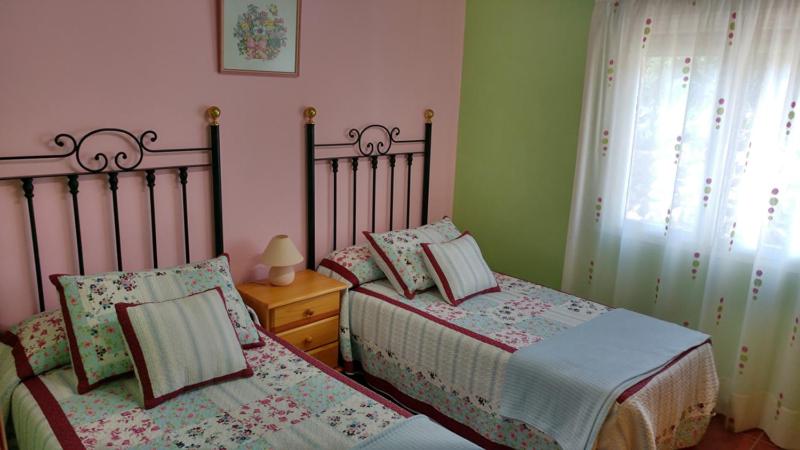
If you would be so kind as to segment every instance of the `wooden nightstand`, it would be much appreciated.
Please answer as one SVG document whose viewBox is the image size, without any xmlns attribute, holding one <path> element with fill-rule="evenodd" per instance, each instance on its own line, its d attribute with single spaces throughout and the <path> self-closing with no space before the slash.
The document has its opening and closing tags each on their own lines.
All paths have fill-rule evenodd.
<svg viewBox="0 0 800 450">
<path fill-rule="evenodd" d="M 337 368 L 339 350 L 338 337 L 340 302 L 341 296 L 347 286 L 340 282 L 324 276 L 312 270 L 305 270 L 296 273 L 296 279 L 291 285 L 282 287 L 270 285 L 268 281 L 246 283 L 236 286 L 246 304 L 255 310 L 262 325 L 290 343 L 333 368 Z"/>
</svg>

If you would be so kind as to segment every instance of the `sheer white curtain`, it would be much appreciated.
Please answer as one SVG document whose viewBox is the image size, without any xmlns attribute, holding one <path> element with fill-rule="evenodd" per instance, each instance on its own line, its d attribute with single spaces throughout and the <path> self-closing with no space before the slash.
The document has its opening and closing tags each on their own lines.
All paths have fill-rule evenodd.
<svg viewBox="0 0 800 450">
<path fill-rule="evenodd" d="M 563 285 L 567 291 L 670 320 L 711 334 L 721 382 L 720 409 L 736 431 L 759 426 L 778 445 L 800 449 L 800 176 L 800 24 L 800 0 L 598 0 L 593 14 L 583 105 L 582 122 Z"/>
</svg>

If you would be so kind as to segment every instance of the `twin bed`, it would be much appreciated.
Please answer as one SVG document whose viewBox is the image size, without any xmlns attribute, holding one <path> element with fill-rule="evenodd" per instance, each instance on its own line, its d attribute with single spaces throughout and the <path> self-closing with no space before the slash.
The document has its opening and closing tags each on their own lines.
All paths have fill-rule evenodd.
<svg viewBox="0 0 800 450">
<path fill-rule="evenodd" d="M 312 268 L 316 263 L 315 171 L 319 161 L 330 165 L 333 175 L 333 251 L 316 269 L 351 286 L 343 298 L 340 320 L 341 361 L 346 373 L 362 372 L 369 385 L 405 405 L 405 409 L 331 369 L 258 327 L 258 337 L 265 345 L 242 350 L 254 375 L 187 391 L 149 410 L 142 407 L 136 373 L 126 373 L 83 394 L 76 393 L 76 380 L 69 362 L 51 367 L 36 360 L 37 348 L 63 341 L 53 352 L 68 352 L 59 312 L 45 313 L 11 338 L 7 334 L 0 345 L 0 412 L 7 425 L 13 423 L 14 441 L 21 448 L 169 447 L 224 448 L 471 448 L 471 444 L 446 429 L 452 430 L 485 448 L 562 448 L 552 436 L 522 421 L 508 418 L 499 413 L 512 354 L 607 313 L 608 307 L 502 274 L 494 274 L 500 291 L 477 295 L 457 305 L 449 304 L 435 288 L 420 292 L 411 299 L 398 293 L 372 261 L 369 251 L 356 243 L 356 219 L 352 220 L 352 246 L 342 249 L 337 244 L 337 176 L 341 159 L 357 172 L 359 159 L 368 161 L 371 172 L 371 229 L 376 230 L 377 161 L 387 158 L 390 169 L 388 228 L 404 221 L 395 217 L 395 163 L 406 160 L 405 227 L 410 227 L 411 167 L 415 159 L 423 159 L 421 221 L 427 224 L 433 111 L 426 111 L 425 136 L 421 139 L 401 140 L 399 129 L 376 125 L 350 130 L 348 142 L 322 144 L 315 142 L 313 121 L 317 111 L 308 108 L 306 130 L 308 197 L 308 263 Z M 619 395 L 602 423 L 594 448 L 670 449 L 692 446 L 701 439 L 715 406 L 718 384 L 709 342 L 701 342 Z M 145 152 L 208 151 L 212 184 L 215 253 L 223 253 L 218 109 L 210 109 L 209 148 L 150 150 L 145 143 L 150 131 L 138 136 L 118 128 L 90 132 L 120 132 L 132 138 L 139 153 L 134 164 L 124 165 L 125 158 L 115 157 L 116 169 L 103 157 L 101 166 L 85 167 L 80 158 L 80 140 L 72 139 L 73 151 L 59 157 L 74 156 L 85 171 L 60 175 L 75 183 L 76 253 L 82 275 L 83 265 L 77 204 L 77 177 L 106 175 L 112 183 L 119 173 L 142 171 L 149 186 L 157 171 L 177 171 L 181 180 L 189 167 L 137 168 Z M 33 256 L 41 311 L 43 306 L 43 288 L 32 195 L 34 176 L 20 177 L 29 208 Z M 318 149 L 327 147 L 355 147 L 360 153 L 352 157 L 318 156 Z M 391 152 L 392 145 L 422 145 L 422 151 Z M 367 131 L 385 133 L 384 139 L 368 142 Z M 118 231 L 116 191 L 113 187 L 114 225 Z M 356 214 L 357 185 L 353 176 L 353 218 Z M 421 416 L 412 416 L 409 409 L 433 417 L 442 427 Z M 188 235 L 184 182 L 184 232 Z M 122 270 L 117 236 L 117 270 Z M 158 267 L 156 245 L 153 237 L 154 266 Z M 156 225 L 153 213 L 151 233 L 155 237 Z M 26 156 L 3 159 L 29 160 Z M 189 262 L 188 239 L 185 258 Z"/>
<path fill-rule="evenodd" d="M 458 306 L 447 305 L 436 290 L 420 293 L 411 301 L 396 293 L 386 279 L 369 282 L 351 289 L 342 305 L 340 341 L 346 370 L 362 371 L 369 384 L 394 398 L 412 410 L 423 413 L 486 448 L 562 448 L 552 437 L 521 421 L 504 418 L 499 412 L 505 374 L 511 355 L 520 348 L 543 341 L 565 329 L 588 321 L 606 310 L 604 306 L 501 274 L 496 274 L 502 292 L 475 297 Z M 666 449 L 691 447 L 702 438 L 716 403 L 718 384 L 710 343 L 706 343 L 685 354 L 668 367 L 624 392 L 617 400 L 603 425 L 596 445 L 598 449 Z M 322 266 L 322 273 L 337 276 L 336 272 Z"/>
<path fill-rule="evenodd" d="M 370 386 L 388 395 L 410 409 L 424 414 L 486 448 L 562 448 L 555 438 L 525 422 L 505 417 L 500 410 L 507 370 L 512 355 L 520 349 L 537 344 L 609 311 L 608 307 L 506 275 L 494 273 L 500 292 L 490 292 L 472 297 L 454 307 L 435 286 L 409 298 L 394 287 L 372 260 L 378 256 L 369 250 L 371 244 L 357 245 L 355 218 L 349 247 L 337 246 L 336 164 L 332 164 L 333 174 L 333 214 L 330 219 L 333 248 L 317 268 L 319 272 L 347 283 L 350 287 L 343 300 L 340 318 L 340 351 L 346 373 L 362 373 Z M 718 382 L 710 341 L 703 341 L 621 393 L 605 418 L 595 444 L 596 449 L 668 449 L 694 446 L 703 437 L 716 405 Z M 424 167 L 422 183 L 422 223 L 428 223 L 428 194 L 432 111 L 427 110 L 424 139 L 399 141 L 397 129 L 385 133 L 383 144 L 363 142 L 364 131 L 377 125 L 351 131 L 352 142 L 324 144 L 315 141 L 315 111 L 307 115 L 308 180 L 315 178 L 315 161 L 329 162 L 331 158 L 325 152 L 329 147 L 352 146 L 360 150 L 359 158 L 375 161 L 388 157 L 393 172 L 395 157 L 422 155 Z M 315 187 L 312 181 L 308 192 L 309 238 L 311 242 L 320 233 L 315 224 Z M 389 229 L 395 229 L 394 175 L 389 183 L 389 210 L 378 213 L 388 215 Z M 391 144 L 396 143 L 422 143 L 423 152 L 390 152 Z M 374 171 L 371 195 L 372 232 L 375 232 L 376 190 Z M 409 195 L 406 191 L 405 228 L 409 228 Z M 306 258 L 310 265 L 316 259 L 313 244 Z M 357 185 L 352 185 L 352 199 L 357 199 Z"/>
<path fill-rule="evenodd" d="M 410 413 L 347 379 L 271 334 L 259 330 L 267 345 L 244 351 L 255 374 L 250 377 L 213 385 L 185 393 L 152 409 L 142 409 L 136 396 L 136 377 L 131 374 L 82 394 L 75 393 L 70 366 L 62 366 L 19 383 L 12 371 L 0 376 L 0 382 L 6 391 L 11 388 L 9 412 L 13 421 L 17 444 L 23 449 L 82 448 L 351 448 L 412 417 Z M 0 350 L 0 360 L 11 359 L 7 351 Z"/>
<path fill-rule="evenodd" d="M 72 370 L 79 361 L 69 347 L 80 347 L 87 342 L 76 340 L 69 323 L 84 314 L 67 311 L 62 287 L 62 310 L 44 311 L 12 328 L 0 338 L 0 419 L 13 436 L 9 443 L 22 449 L 75 448 L 392 448 L 434 445 L 443 448 L 476 448 L 473 444 L 422 416 L 414 415 L 312 358 L 254 323 L 258 333 L 247 346 L 239 335 L 250 376 L 209 383 L 196 389 L 176 391 L 174 397 L 154 406 L 143 405 L 142 368 L 134 361 L 135 372 L 121 373 L 96 383 L 83 384 L 80 380 L 97 375 L 91 370 Z M 223 253 L 219 121 L 219 109 L 208 109 L 210 146 L 201 148 L 151 149 L 146 146 L 156 139 L 152 130 L 139 135 L 117 128 L 97 129 L 77 139 L 65 134 L 57 136 L 56 143 L 69 149 L 65 154 L 53 155 L 1 157 L 11 161 L 74 157 L 81 169 L 73 173 L 18 176 L 27 201 L 33 262 L 41 312 L 44 308 L 44 287 L 33 197 L 35 182 L 41 178 L 63 178 L 68 182 L 74 207 L 75 253 L 78 270 L 83 276 L 84 266 L 78 203 L 78 181 L 91 177 L 108 177 L 115 229 L 118 272 L 109 273 L 115 281 L 113 287 L 88 286 L 95 298 L 106 298 L 109 288 L 136 294 L 136 288 L 125 283 L 138 273 L 124 271 L 119 236 L 117 181 L 120 174 L 142 175 L 150 194 L 153 267 L 158 267 L 153 186 L 157 174 L 176 172 L 182 194 L 186 266 L 150 271 L 157 276 L 198 270 L 202 272 L 211 267 L 208 262 L 190 263 L 186 193 L 186 171 L 207 169 L 211 175 L 215 254 Z M 97 134 L 114 134 L 131 139 L 134 151 L 118 152 L 113 159 L 99 153 L 92 164 L 80 151 L 85 139 Z M 197 165 L 138 168 L 146 152 L 208 152 L 210 163 Z M 85 315 L 95 322 L 92 334 L 116 331 L 116 320 L 109 322 L 106 316 L 92 317 L 88 308 Z M 222 291 L 228 288 L 228 305 L 235 294 L 228 269 L 222 271 L 225 286 L 216 288 L 226 303 Z M 98 346 L 96 362 L 115 356 L 111 352 Z M 251 319 L 231 316 L 231 324 Z M 227 268 L 226 258 L 216 258 L 217 262 Z M 64 277 L 54 276 L 51 281 L 64 283 Z M 99 304 L 102 310 L 115 305 Z M 206 279 L 220 274 L 208 272 Z"/>
</svg>

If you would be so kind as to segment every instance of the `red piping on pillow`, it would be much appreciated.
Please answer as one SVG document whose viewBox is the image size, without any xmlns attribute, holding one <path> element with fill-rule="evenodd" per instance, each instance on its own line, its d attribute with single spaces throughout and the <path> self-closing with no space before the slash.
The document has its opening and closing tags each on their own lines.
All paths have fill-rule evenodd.
<svg viewBox="0 0 800 450">
<path fill-rule="evenodd" d="M 35 375 L 32 367 L 26 355 L 21 342 L 18 336 L 10 331 L 8 331 L 0 336 L 0 342 L 7 345 L 12 348 L 12 354 L 14 358 L 18 379 L 24 380 Z"/>
<path fill-rule="evenodd" d="M 449 282 L 442 271 L 440 266 L 432 253 L 429 249 L 429 243 L 422 243 L 421 246 L 426 257 L 433 267 L 435 272 L 441 283 L 445 291 L 445 295 L 451 304 L 455 305 L 459 304 L 452 292 Z"/>
<path fill-rule="evenodd" d="M 183 393 L 201 387 L 227 380 L 252 376 L 254 372 L 242 350 L 242 355 L 246 364 L 246 368 L 239 371 L 224 375 L 183 387 L 158 397 L 154 397 L 151 380 L 140 343 L 130 320 L 128 309 L 148 304 L 148 303 L 133 304 L 129 303 L 117 303 L 115 307 L 122 330 L 131 352 L 132 359 L 137 369 L 139 380 L 142 386 L 144 401 L 144 409 L 150 409 Z M 215 290 L 222 301 L 235 335 L 238 341 L 238 334 L 232 321 L 227 313 L 227 305 L 220 286 L 182 298 L 200 295 Z M 177 299 L 168 301 L 176 301 Z"/>
<path fill-rule="evenodd" d="M 453 306 L 457 306 L 466 301 L 472 298 L 480 295 L 492 293 L 501 292 L 501 288 L 498 286 L 491 287 L 468 295 L 460 299 L 456 300 L 456 304 L 455 302 Z"/>
<path fill-rule="evenodd" d="M 379 247 L 373 237 L 368 232 L 364 231 L 363 233 L 372 247 L 384 261 L 384 262 L 390 269 L 393 275 L 403 290 L 404 296 L 409 299 L 413 299 L 415 297 L 415 293 L 410 291 L 402 278 L 383 250 Z"/>
<path fill-rule="evenodd" d="M 449 282 L 445 276 L 438 262 L 428 247 L 431 243 L 422 243 L 421 245 L 424 252 L 441 282 L 445 290 L 445 295 L 453 306 L 457 306 L 463 302 L 478 295 L 496 292 L 500 292 L 501 290 L 498 283 L 493 287 L 492 287 L 470 294 L 460 299 L 456 299 L 451 289 Z M 467 235 L 472 235 L 467 231 L 463 231 L 461 235 L 448 242 L 452 242 Z"/>
<path fill-rule="evenodd" d="M 328 259 L 324 259 L 320 262 L 319 266 L 327 268 L 339 275 L 351 283 L 352 287 L 356 287 L 360 285 L 360 280 L 350 271 L 340 264 L 332 260 Z"/>
<path fill-rule="evenodd" d="M 89 383 L 80 355 L 74 330 L 65 295 L 64 289 L 59 280 L 60 276 L 66 276 L 66 274 L 54 274 L 49 276 L 49 280 L 54 284 L 57 289 L 61 306 L 69 345 L 70 355 L 72 362 L 74 372 L 78 382 L 76 389 L 79 394 L 83 394 L 90 391 L 110 379 L 107 378 L 92 384 Z"/>
</svg>

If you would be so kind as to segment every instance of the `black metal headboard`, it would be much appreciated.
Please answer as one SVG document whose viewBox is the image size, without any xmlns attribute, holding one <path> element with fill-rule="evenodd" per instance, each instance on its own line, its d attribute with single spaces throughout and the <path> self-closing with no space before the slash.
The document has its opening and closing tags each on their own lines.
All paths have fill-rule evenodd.
<svg viewBox="0 0 800 450">
<path fill-rule="evenodd" d="M 359 129 L 353 128 L 346 134 L 352 141 L 335 143 L 315 143 L 315 118 L 318 111 L 313 107 L 308 107 L 304 110 L 306 138 L 307 221 L 307 268 L 313 269 L 316 262 L 315 254 L 316 234 L 315 195 L 315 167 L 318 162 L 329 162 L 333 176 L 333 215 L 332 219 L 333 235 L 333 249 L 337 249 L 337 209 L 339 160 L 348 161 L 353 172 L 352 195 L 352 244 L 356 243 L 357 185 L 357 173 L 360 160 L 370 160 L 372 190 L 371 201 L 371 230 L 375 232 L 376 220 L 376 186 L 378 162 L 380 158 L 388 159 L 390 171 L 389 194 L 389 228 L 394 230 L 394 202 L 395 166 L 398 157 L 405 157 L 407 167 L 405 227 L 410 228 L 411 182 L 411 169 L 415 155 L 423 155 L 423 177 L 422 188 L 421 221 L 424 225 L 428 220 L 428 211 L 430 176 L 431 154 L 432 120 L 434 113 L 430 108 L 424 111 L 425 123 L 423 139 L 399 139 L 400 129 L 379 124 L 371 124 Z M 359 152 L 354 156 L 317 156 L 317 148 L 351 147 Z M 393 144 L 415 144 L 423 144 L 423 151 L 398 152 L 390 153 Z M 367 130 L 375 130 L 386 135 L 377 141 L 363 139 Z"/>
<path fill-rule="evenodd" d="M 185 261 L 190 262 L 187 192 L 188 170 L 198 168 L 207 168 L 211 171 L 213 199 L 214 251 L 218 255 L 224 252 L 223 235 L 219 126 L 220 108 L 213 106 L 205 111 L 209 122 L 209 146 L 203 147 L 152 149 L 146 145 L 157 140 L 157 133 L 150 129 L 138 135 L 122 128 L 98 128 L 77 138 L 67 133 L 58 134 L 53 140 L 58 147 L 68 146 L 69 152 L 58 154 L 0 156 L 0 161 L 31 161 L 47 159 L 64 159 L 73 156 L 81 169 L 73 172 L 0 177 L 0 181 L 17 180 L 21 182 L 23 195 L 26 199 L 40 312 L 45 310 L 39 247 L 34 204 L 34 180 L 49 178 L 65 178 L 71 198 L 75 232 L 75 241 L 79 273 L 84 275 L 84 259 L 78 198 L 80 177 L 104 174 L 108 177 L 108 187 L 111 193 L 117 270 L 123 270 L 118 201 L 119 174 L 124 172 L 143 173 L 149 196 L 150 220 L 153 266 L 158 268 L 158 255 L 154 189 L 157 172 L 176 171 L 181 188 Z M 88 164 L 81 157 L 82 146 L 87 139 L 100 134 L 111 134 L 131 139 L 135 151 L 131 155 L 125 150 L 117 152 L 111 160 L 102 152 L 96 153 Z M 179 153 L 184 152 L 209 152 L 210 163 L 139 168 L 146 153 Z"/>
</svg>

